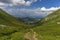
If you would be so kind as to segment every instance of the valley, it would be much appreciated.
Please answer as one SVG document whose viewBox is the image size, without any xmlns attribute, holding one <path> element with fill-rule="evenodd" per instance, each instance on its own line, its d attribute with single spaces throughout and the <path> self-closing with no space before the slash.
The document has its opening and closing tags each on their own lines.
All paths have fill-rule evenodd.
<svg viewBox="0 0 60 40">
<path fill-rule="evenodd" d="M 27 17 L 27 18 L 20 19 L 13 16 L 4 11 L 5 10 L 0 9 L 0 40 L 60 40 L 60 9 L 56 11 L 55 11 L 52 13 L 41 19 L 36 18 L 36 20 L 34 17 L 34 20 L 30 18 Z"/>
</svg>

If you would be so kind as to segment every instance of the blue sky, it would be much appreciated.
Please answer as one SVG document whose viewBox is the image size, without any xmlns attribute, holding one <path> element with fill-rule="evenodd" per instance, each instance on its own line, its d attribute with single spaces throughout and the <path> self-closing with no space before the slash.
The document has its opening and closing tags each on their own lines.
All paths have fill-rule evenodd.
<svg viewBox="0 0 60 40">
<path fill-rule="evenodd" d="M 19 0 L 17 2 L 15 0 L 12 1 L 12 0 L 11 1 L 10 0 L 0 0 L 0 6 L 8 7 L 8 6 L 13 8 L 13 7 L 20 8 L 20 7 L 23 7 L 24 8 L 25 7 L 25 8 L 30 8 L 31 10 L 32 8 L 39 8 L 39 7 L 42 8 L 42 7 L 51 8 L 51 7 L 60 7 L 60 0 L 23 0 L 22 2 L 19 3 L 19 2 L 18 2 Z M 8 5 L 8 4 L 11 4 L 12 5 L 13 4 L 14 6 L 10 6 L 10 5 Z M 25 3 L 22 3 L 24 1 Z M 13 2 L 13 1 L 15 1 L 15 2 Z M 17 4 L 16 6 L 15 4 Z M 4 3 L 2 4 L 2 3 Z M 14 4 L 14 3 L 16 3 Z M 27 3 L 25 4 L 25 3 Z M 6 5 L 7 4 L 7 5 Z"/>
<path fill-rule="evenodd" d="M 24 16 L 28 15 L 29 16 L 42 16 L 47 15 L 48 12 L 48 14 L 51 13 L 53 11 L 54 11 L 60 8 L 60 0 L 0 0 L 0 8 L 1 8 L 13 15 L 18 16 Z M 44 11 L 44 12 L 43 13 L 43 11 Z"/>
<path fill-rule="evenodd" d="M 60 0 L 40 0 L 42 1 L 39 0 L 38 1 L 32 4 L 31 7 L 37 7 L 35 8 L 40 7 L 44 7 L 48 8 L 53 7 L 59 7 L 60 5 Z"/>
</svg>

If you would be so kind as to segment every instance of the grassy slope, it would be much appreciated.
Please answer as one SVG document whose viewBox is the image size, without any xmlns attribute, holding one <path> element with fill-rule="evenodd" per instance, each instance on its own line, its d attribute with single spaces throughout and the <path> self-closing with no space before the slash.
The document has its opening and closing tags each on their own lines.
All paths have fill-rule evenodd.
<svg viewBox="0 0 60 40">
<path fill-rule="evenodd" d="M 30 25 L 28 23 L 28 25 L 23 22 L 21 21 L 23 20 L 19 20 L 19 19 L 14 17 L 11 15 L 10 15 L 1 9 L 0 10 L 0 25 L 12 26 L 24 26 L 25 24 L 26 27 Z"/>
<path fill-rule="evenodd" d="M 1 9 L 0 9 L 0 40 L 11 40 L 11 39 L 14 39 L 15 40 L 13 37 L 14 36 L 17 34 L 17 35 L 20 35 L 21 36 L 26 28 L 31 25 L 28 25 L 23 22 L 20 20 L 10 15 Z M 22 37 L 20 37 L 23 40 L 23 38 Z M 18 32 L 16 33 L 16 32 Z M 16 40 L 18 40 L 16 39 Z M 14 35 L 15 34 L 15 35 Z M 12 35 L 13 35 L 13 36 Z M 20 39 L 19 40 L 20 40 Z"/>
<path fill-rule="evenodd" d="M 39 26 L 38 26 L 35 28 L 33 29 L 38 33 L 38 37 L 41 39 L 38 40 L 42 39 L 43 40 L 60 40 L 60 9 L 56 11 L 46 17 L 42 20 L 43 24 Z"/>
<path fill-rule="evenodd" d="M 22 22 L 20 21 L 16 18 L 10 15 L 1 9 L 0 10 L 0 24 L 10 25 L 14 25 L 12 24 L 17 25 L 22 25 Z"/>
<path fill-rule="evenodd" d="M 23 37 L 26 32 L 30 31 L 31 28 L 35 27 L 35 24 L 27 24 L 23 22 L 21 22 L 23 21 L 10 15 L 1 9 L 0 10 L 0 40 L 27 40 Z"/>
</svg>

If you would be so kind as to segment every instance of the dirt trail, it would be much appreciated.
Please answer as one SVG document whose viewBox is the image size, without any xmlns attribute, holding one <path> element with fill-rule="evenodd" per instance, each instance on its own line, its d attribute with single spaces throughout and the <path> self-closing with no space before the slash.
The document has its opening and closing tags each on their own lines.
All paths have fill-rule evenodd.
<svg viewBox="0 0 60 40">
<path fill-rule="evenodd" d="M 35 33 L 34 31 L 33 40 L 38 40 L 37 35 L 36 31 Z"/>
<path fill-rule="evenodd" d="M 24 38 L 28 40 L 38 40 L 37 35 L 38 37 L 37 33 L 32 30 L 32 33 L 29 32 L 24 35 Z"/>
</svg>

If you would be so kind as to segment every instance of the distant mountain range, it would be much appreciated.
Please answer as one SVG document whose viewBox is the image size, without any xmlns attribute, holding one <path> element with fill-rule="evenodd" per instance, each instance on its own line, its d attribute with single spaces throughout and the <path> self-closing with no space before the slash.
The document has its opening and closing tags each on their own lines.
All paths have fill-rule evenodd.
<svg viewBox="0 0 60 40">
<path fill-rule="evenodd" d="M 25 12 L 27 11 L 25 10 L 26 11 L 16 10 L 12 9 L 14 10 L 9 9 L 11 10 L 7 9 L 6 11 L 10 14 L 16 17 L 25 18 L 25 17 L 34 18 L 42 18 L 53 12 L 55 10 L 40 10 L 36 12 L 32 11 Z M 38 12 L 40 13 L 37 13 Z"/>
</svg>

